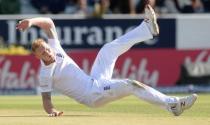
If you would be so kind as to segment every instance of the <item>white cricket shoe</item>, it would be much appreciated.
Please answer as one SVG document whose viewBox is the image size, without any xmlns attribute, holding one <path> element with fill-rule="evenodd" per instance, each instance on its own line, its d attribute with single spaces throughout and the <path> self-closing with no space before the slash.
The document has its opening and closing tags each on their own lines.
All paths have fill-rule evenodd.
<svg viewBox="0 0 210 125">
<path fill-rule="evenodd" d="M 155 36 L 159 35 L 159 27 L 157 23 L 157 18 L 155 12 L 151 6 L 150 5 L 146 5 L 145 10 L 145 19 L 144 20 L 149 28 L 152 34 Z"/>
<path fill-rule="evenodd" d="M 197 94 L 192 94 L 192 95 L 184 97 L 180 97 L 179 99 L 179 97 L 175 97 L 175 98 L 177 102 L 173 103 L 169 103 L 168 106 L 168 110 L 174 114 L 176 116 L 178 116 L 182 114 L 184 110 L 189 109 L 193 105 L 197 98 Z"/>
</svg>

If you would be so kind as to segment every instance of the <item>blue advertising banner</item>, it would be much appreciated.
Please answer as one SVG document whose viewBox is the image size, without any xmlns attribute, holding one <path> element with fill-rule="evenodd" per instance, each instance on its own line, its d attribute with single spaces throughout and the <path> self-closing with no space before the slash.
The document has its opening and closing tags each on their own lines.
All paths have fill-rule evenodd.
<svg viewBox="0 0 210 125">
<path fill-rule="evenodd" d="M 105 43 L 110 42 L 116 38 L 122 35 L 141 23 L 142 19 L 57 19 L 54 20 L 58 34 L 59 38 L 61 41 L 63 47 L 67 49 L 70 48 L 97 48 L 103 46 Z M 1 28 L 0 33 L 0 37 L 8 44 L 18 44 L 22 45 L 29 46 L 32 41 L 39 37 L 46 38 L 46 34 L 41 30 L 36 27 L 33 27 L 26 31 L 20 32 L 15 29 L 15 26 L 18 20 L 8 20 L 0 20 L 0 26 Z M 176 42 L 175 33 L 176 28 L 175 23 L 175 19 L 160 19 L 158 20 L 160 27 L 160 36 L 154 39 L 140 44 L 134 47 L 141 48 L 175 48 L 175 40 Z"/>
</svg>

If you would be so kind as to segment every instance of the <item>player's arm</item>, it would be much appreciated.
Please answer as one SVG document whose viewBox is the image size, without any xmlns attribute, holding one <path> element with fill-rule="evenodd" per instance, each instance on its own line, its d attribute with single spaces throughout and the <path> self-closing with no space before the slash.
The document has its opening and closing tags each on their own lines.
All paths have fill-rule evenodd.
<svg viewBox="0 0 210 125">
<path fill-rule="evenodd" d="M 42 96 L 43 106 L 44 110 L 49 114 L 49 116 L 53 117 L 60 116 L 64 113 L 63 112 L 59 111 L 56 110 L 53 105 L 51 99 L 51 92 L 42 92 Z"/>
<path fill-rule="evenodd" d="M 35 18 L 26 19 L 19 21 L 20 22 L 16 25 L 16 29 L 18 29 L 22 31 L 23 31 L 31 27 L 32 26 L 37 26 L 43 30 L 44 30 L 47 35 L 49 39 L 56 39 L 58 38 L 55 26 L 53 21 L 52 20 L 52 19 L 44 17 L 37 17 Z"/>
</svg>

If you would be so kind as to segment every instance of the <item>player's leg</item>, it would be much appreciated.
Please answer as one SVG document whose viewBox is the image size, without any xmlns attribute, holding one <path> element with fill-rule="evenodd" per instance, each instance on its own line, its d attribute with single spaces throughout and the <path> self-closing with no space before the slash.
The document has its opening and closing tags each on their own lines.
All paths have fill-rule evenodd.
<svg viewBox="0 0 210 125">
<path fill-rule="evenodd" d="M 191 96 L 181 97 L 176 97 L 168 96 L 146 85 L 137 81 L 133 80 L 129 80 L 130 83 L 135 86 L 134 89 L 133 94 L 139 98 L 156 105 L 160 105 L 159 106 L 166 109 L 172 113 L 176 116 L 179 116 L 184 110 L 188 109 L 193 105 L 197 98 L 197 95 L 195 94 L 189 95 Z"/>
<path fill-rule="evenodd" d="M 104 45 L 100 50 L 96 58 L 92 67 L 91 74 L 91 76 L 97 79 L 103 78 L 108 79 L 110 79 L 112 76 L 114 66 L 117 59 L 120 55 L 128 50 L 135 44 L 139 42 L 147 40 L 152 38 L 153 37 L 151 33 L 145 23 L 144 21 L 140 26 L 136 27 L 135 29 L 131 31 L 111 42 Z"/>
<path fill-rule="evenodd" d="M 138 82 L 134 80 L 124 79 L 123 80 L 117 79 L 111 79 L 109 80 L 101 79 L 96 81 L 99 83 L 97 87 L 101 94 L 103 98 L 99 98 L 97 105 L 98 104 L 104 104 L 114 100 L 116 100 L 123 97 L 131 94 L 150 103 L 157 105 L 164 108 L 167 108 L 169 102 L 173 103 L 177 100 L 175 99 L 163 94 L 156 90 L 142 83 Z"/>
<path fill-rule="evenodd" d="M 194 94 L 189 96 L 178 98 L 179 97 L 174 97 L 168 96 L 144 84 L 134 80 L 125 79 L 121 80 L 117 79 L 113 80 L 105 80 L 101 79 L 101 80 L 96 81 L 101 83 L 96 85 L 96 89 L 98 90 L 97 93 L 93 93 L 94 101 L 94 106 L 97 107 L 106 104 L 110 102 L 132 94 L 141 99 L 145 101 L 163 108 L 171 112 L 175 115 L 177 116 L 181 114 L 184 110 L 188 109 L 193 105 L 197 98 L 198 97 Z"/>
<path fill-rule="evenodd" d="M 105 44 L 99 52 L 98 54 L 91 70 L 91 75 L 93 78 L 100 79 L 100 78 L 109 79 L 113 76 L 112 75 L 115 63 L 118 57 L 125 52 L 131 48 L 134 44 L 142 42 L 153 38 L 153 35 L 155 35 L 159 34 L 159 31 L 157 23 L 156 16 L 153 9 L 150 6 L 145 9 L 145 20 L 138 26 L 136 28 L 120 37 L 109 43 Z"/>
</svg>

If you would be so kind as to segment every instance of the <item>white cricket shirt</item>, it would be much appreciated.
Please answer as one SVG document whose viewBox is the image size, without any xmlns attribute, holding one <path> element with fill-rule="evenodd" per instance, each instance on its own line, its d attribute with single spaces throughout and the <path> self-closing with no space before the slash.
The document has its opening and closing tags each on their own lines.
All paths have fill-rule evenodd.
<svg viewBox="0 0 210 125">
<path fill-rule="evenodd" d="M 48 39 L 48 43 L 55 53 L 56 57 L 56 58 L 55 62 L 46 66 L 41 60 L 40 76 L 39 74 L 40 90 L 42 92 L 51 92 L 52 90 L 56 90 L 62 93 L 63 94 L 68 96 L 80 102 L 81 103 L 85 103 L 84 100 L 86 94 L 91 85 L 92 80 L 90 76 L 89 76 L 82 70 L 79 67 L 65 52 L 62 48 L 58 39 Z"/>
</svg>

